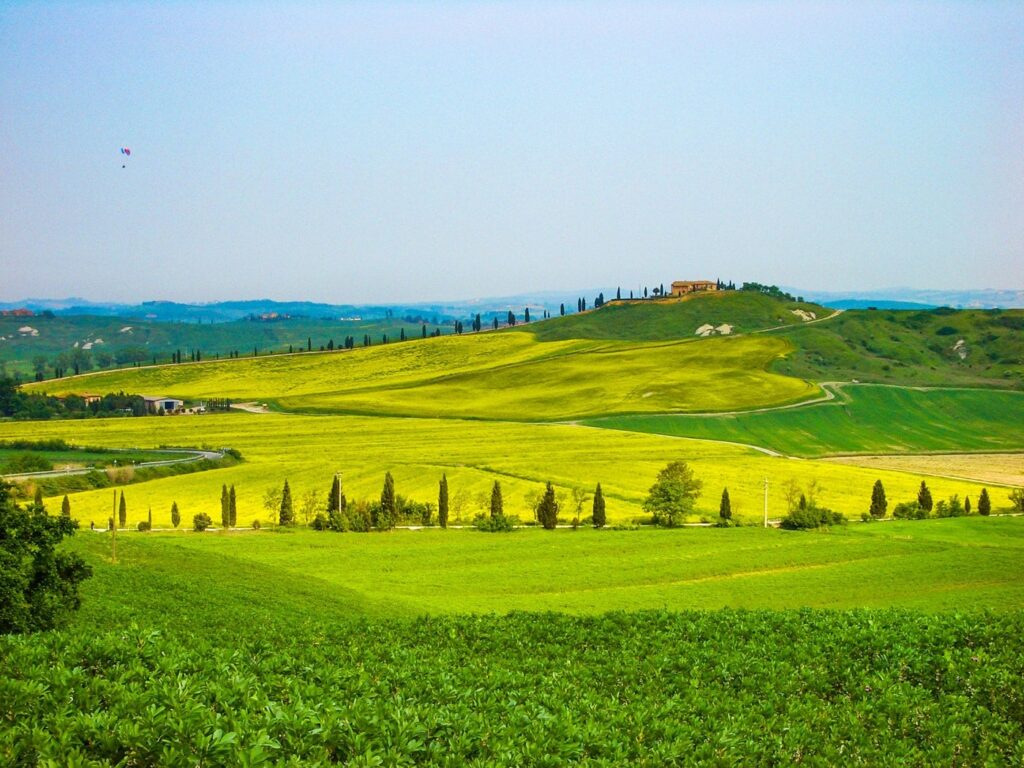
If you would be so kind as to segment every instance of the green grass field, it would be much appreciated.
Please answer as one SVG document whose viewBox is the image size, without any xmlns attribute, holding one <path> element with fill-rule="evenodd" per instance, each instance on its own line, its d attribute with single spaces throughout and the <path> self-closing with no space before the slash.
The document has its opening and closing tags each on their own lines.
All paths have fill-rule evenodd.
<svg viewBox="0 0 1024 768">
<path fill-rule="evenodd" d="M 614 531 L 525 529 L 504 536 L 465 530 L 396 531 L 385 535 L 296 532 L 122 534 L 118 539 L 119 565 L 109 565 L 110 535 L 82 531 L 72 542 L 97 571 L 85 585 L 82 625 L 116 626 L 133 621 L 157 624 L 194 585 L 206 584 L 216 598 L 189 609 L 209 629 L 238 620 L 302 620 L 309 615 L 340 620 L 355 614 L 378 616 L 525 611 L 584 613 L 644 609 L 903 607 L 925 610 L 1024 609 L 1024 518 L 963 518 L 850 525 L 823 534 L 757 528 Z M 131 596 L 113 600 L 111 596 L 127 590 Z M 232 575 L 220 583 L 219 574 Z"/>
<path fill-rule="evenodd" d="M 269 351 L 287 351 L 289 347 L 305 349 L 308 341 L 316 351 L 332 340 L 340 346 L 349 334 L 361 345 L 364 333 L 371 335 L 374 344 L 379 344 L 383 333 L 396 340 L 403 329 L 409 337 L 420 337 L 421 325 L 396 319 L 348 321 L 298 318 L 269 322 L 243 320 L 217 323 L 173 322 L 98 316 L 38 317 L 0 317 L 0 366 L 10 374 L 19 374 L 31 381 L 34 373 L 33 359 L 40 356 L 50 363 L 60 354 L 69 353 L 78 345 L 91 344 L 90 355 L 94 368 L 98 368 L 97 358 L 104 352 L 117 359 L 138 350 L 143 364 L 149 364 L 154 357 L 160 362 L 168 362 L 175 351 L 181 350 L 186 360 L 192 350 L 199 350 L 205 358 L 224 357 L 236 350 L 243 356 L 250 355 L 255 347 L 265 353 Z M 26 326 L 37 330 L 38 334 L 18 332 Z M 442 331 L 449 334 L 451 324 Z"/>
<path fill-rule="evenodd" d="M 863 385 L 842 385 L 835 401 L 782 410 L 712 417 L 695 417 L 671 415 L 623 416 L 590 420 L 586 423 L 601 427 L 705 439 L 717 439 L 764 446 L 788 455 L 808 457 L 849 453 L 897 453 L 1024 450 L 1024 394 L 1016 392 L 954 389 L 925 390 Z"/>
<path fill-rule="evenodd" d="M 945 308 L 928 311 L 851 310 L 828 322 L 776 332 L 793 342 L 796 352 L 775 364 L 773 370 L 789 375 L 819 381 L 846 380 L 919 386 L 980 386 L 1024 389 L 1024 309 L 996 310 L 952 310 Z"/>
</svg>

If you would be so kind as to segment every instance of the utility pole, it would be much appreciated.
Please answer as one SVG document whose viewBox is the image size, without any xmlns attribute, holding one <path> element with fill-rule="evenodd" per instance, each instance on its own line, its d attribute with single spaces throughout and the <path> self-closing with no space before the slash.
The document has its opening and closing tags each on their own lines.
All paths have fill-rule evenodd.
<svg viewBox="0 0 1024 768">
<path fill-rule="evenodd" d="M 766 476 L 764 479 L 764 522 L 763 524 L 766 529 L 768 526 L 768 494 L 769 484 L 768 479 Z"/>
<path fill-rule="evenodd" d="M 112 562 L 116 564 L 116 538 L 117 524 L 116 520 L 117 510 L 117 492 L 115 488 L 113 495 L 113 502 L 111 519 L 112 549 Z"/>
</svg>

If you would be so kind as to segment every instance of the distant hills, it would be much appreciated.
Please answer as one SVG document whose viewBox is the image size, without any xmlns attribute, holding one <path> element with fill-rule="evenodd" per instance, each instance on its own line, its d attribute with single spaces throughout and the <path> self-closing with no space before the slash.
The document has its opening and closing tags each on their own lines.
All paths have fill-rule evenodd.
<svg viewBox="0 0 1024 768">
<path fill-rule="evenodd" d="M 460 319 L 474 313 L 521 311 L 525 307 L 557 313 L 561 304 L 574 309 L 577 298 L 586 297 L 589 307 L 600 292 L 610 301 L 615 295 L 615 287 L 562 291 L 539 291 L 502 296 L 460 300 L 402 303 L 344 304 L 260 299 L 199 303 L 164 301 L 148 301 L 137 303 L 96 302 L 76 297 L 59 299 L 33 298 L 16 301 L 0 301 L 0 310 L 29 309 L 36 313 L 47 311 L 62 316 L 100 316 L 163 322 L 228 322 L 266 314 L 313 319 L 359 319 L 366 320 L 429 314 L 440 319 Z M 818 291 L 782 286 L 788 293 L 828 307 L 840 309 L 902 309 L 915 310 L 946 306 L 958 308 L 1024 308 L 1024 289 L 981 289 L 945 290 L 897 288 L 868 291 Z"/>
<path fill-rule="evenodd" d="M 818 291 L 794 288 L 783 288 L 791 293 L 830 307 L 844 309 L 861 309 L 873 306 L 879 309 L 918 309 L 942 306 L 970 309 L 1024 308 L 1024 289 L 975 289 L 949 290 L 896 288 L 867 291 Z"/>
</svg>

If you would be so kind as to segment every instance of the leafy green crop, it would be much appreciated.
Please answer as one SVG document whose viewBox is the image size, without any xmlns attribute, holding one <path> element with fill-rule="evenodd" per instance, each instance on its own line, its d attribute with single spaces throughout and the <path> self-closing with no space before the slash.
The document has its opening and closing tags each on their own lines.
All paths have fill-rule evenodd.
<svg viewBox="0 0 1024 768">
<path fill-rule="evenodd" d="M 900 612 L 721 612 L 613 614 L 584 618 L 546 614 L 356 622 L 301 631 L 279 627 L 230 627 L 220 636 L 190 636 L 131 627 L 117 633 L 70 632 L 0 640 L 0 759 L 7 765 L 506 765 L 825 765 L 1018 764 L 1024 755 L 1024 615 L 927 616 Z"/>
</svg>

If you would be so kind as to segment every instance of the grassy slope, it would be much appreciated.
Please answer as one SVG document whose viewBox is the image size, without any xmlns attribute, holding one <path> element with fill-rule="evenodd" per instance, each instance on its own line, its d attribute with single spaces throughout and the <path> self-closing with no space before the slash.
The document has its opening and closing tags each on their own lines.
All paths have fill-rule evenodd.
<svg viewBox="0 0 1024 768">
<path fill-rule="evenodd" d="M 528 330 L 431 339 L 347 352 L 248 359 L 121 371 L 49 382 L 33 388 L 55 393 L 79 391 L 128 391 L 174 395 L 187 399 L 213 396 L 273 402 L 286 410 L 527 420 L 553 420 L 612 413 L 722 410 L 798 401 L 815 395 L 818 388 L 802 380 L 768 373 L 763 369 L 790 350 L 786 341 L 768 336 L 660 342 L 631 342 L 586 340 L 538 342 Z"/>
<path fill-rule="evenodd" d="M 209 359 L 236 350 L 242 355 L 251 354 L 254 346 L 262 350 L 287 350 L 290 344 L 304 349 L 311 338 L 315 350 L 326 345 L 331 338 L 339 346 L 347 335 L 353 335 L 361 345 L 363 334 L 370 334 L 378 344 L 383 333 L 397 339 L 402 328 L 411 336 L 420 337 L 421 326 L 399 320 L 345 321 L 310 319 L 292 319 L 274 322 L 237 321 L 220 323 L 204 323 L 166 322 L 94 316 L 20 318 L 0 317 L 0 359 L 9 373 L 20 373 L 29 378 L 33 372 L 32 359 L 40 355 L 52 361 L 58 353 L 69 352 L 75 345 L 102 339 L 104 344 L 94 346 L 93 353 L 104 351 L 117 355 L 118 350 L 129 347 L 143 347 L 160 361 L 167 361 L 173 352 L 180 349 L 187 359 L 192 349 L 198 349 Z M 25 325 L 39 330 L 39 336 L 21 335 L 16 331 Z M 132 331 L 121 332 L 128 326 Z"/>
<path fill-rule="evenodd" d="M 202 510 L 218 520 L 221 484 L 237 485 L 240 524 L 269 517 L 260 504 L 265 491 L 289 479 L 297 507 L 309 491 L 319 493 L 321 505 L 334 473 L 341 470 L 348 498 L 378 498 L 385 470 L 393 472 L 399 493 L 423 502 L 435 502 L 441 473 L 448 474 L 453 507 L 463 498 L 463 515 L 469 519 L 487 505 L 490 486 L 496 478 L 502 482 L 507 512 L 528 517 L 526 493 L 536 493 L 550 479 L 562 492 L 577 486 L 592 490 L 599 481 L 607 498 L 610 520 L 627 520 L 642 514 L 640 505 L 658 472 L 671 460 L 689 460 L 706 486 L 698 510 L 715 515 L 722 487 L 729 486 L 734 514 L 756 520 L 762 515 L 762 478 L 770 478 L 770 515 L 783 515 L 787 483 L 820 481 L 822 501 L 856 518 L 867 507 L 873 480 L 881 476 L 892 502 L 913 497 L 920 478 L 911 474 L 868 470 L 831 463 L 774 458 L 735 446 L 571 425 L 536 425 L 494 422 L 329 416 L 226 414 L 194 418 L 118 419 L 33 423 L 0 423 L 0 439 L 60 437 L 79 444 L 148 447 L 161 444 L 226 445 L 239 449 L 247 461 L 232 467 L 148 482 L 126 488 L 129 526 L 134 527 L 152 505 L 155 525 L 168 525 L 171 501 L 178 501 L 185 523 Z M 110 514 L 111 491 L 97 490 L 72 495 L 72 513 L 87 526 L 91 519 L 101 526 Z M 928 480 L 937 499 L 957 493 L 975 498 L 981 489 L 976 483 Z M 993 496 L 996 507 L 1006 505 L 1005 499 Z"/>
<path fill-rule="evenodd" d="M 688 437 L 718 439 L 765 446 L 789 455 L 816 456 L 839 453 L 871 453 L 941 451 L 974 451 L 1024 449 L 1024 437 L 1019 426 L 1024 423 L 1024 393 L 983 390 L 917 390 L 888 387 L 844 385 L 836 401 L 777 411 L 716 417 L 654 416 L 615 417 L 590 421 L 594 426 Z"/>
<path fill-rule="evenodd" d="M 642 609 L 906 607 L 931 610 L 1024 608 L 1024 587 L 1017 575 L 1024 570 L 1024 520 L 1014 518 L 962 519 L 851 525 L 824 535 L 756 528 L 618 532 L 526 530 L 503 536 L 453 530 L 361 535 L 324 533 L 138 534 L 119 537 L 119 566 L 108 565 L 110 536 L 83 531 L 72 543 L 96 568 L 96 577 L 85 584 L 83 610 L 77 621 L 84 626 L 116 626 L 133 621 L 160 625 L 165 615 L 176 613 L 198 583 L 212 592 L 193 609 L 195 624 L 212 629 L 232 621 L 339 619 L 356 614 L 406 616 L 432 614 L 553 610 L 580 613 Z"/>
<path fill-rule="evenodd" d="M 774 371 L 819 381 L 856 379 L 867 382 L 935 386 L 992 386 L 1024 389 L 1024 310 L 984 311 L 980 310 L 886 311 L 847 311 L 830 322 L 778 332 L 791 340 L 797 349 L 796 353 L 777 362 Z M 967 357 L 962 360 L 952 347 L 961 339 L 966 343 Z"/>
<path fill-rule="evenodd" d="M 548 341 L 575 339 L 658 341 L 691 338 L 699 326 L 729 324 L 734 326 L 733 333 L 744 333 L 785 325 L 799 325 L 803 322 L 792 310 L 804 310 L 823 318 L 832 311 L 814 304 L 779 301 L 753 292 L 721 292 L 695 295 L 686 298 L 651 301 L 619 302 L 607 305 L 597 312 L 569 315 L 554 322 L 535 325 L 530 329 L 539 340 Z"/>
</svg>

